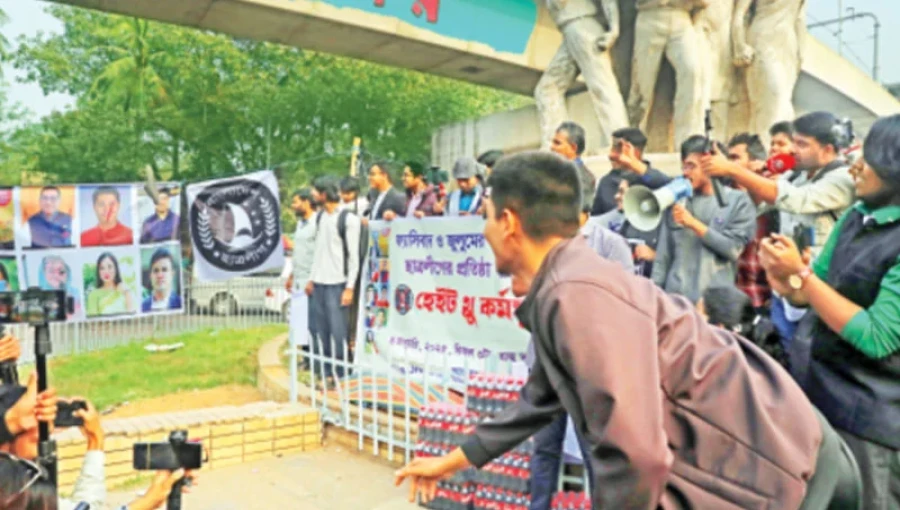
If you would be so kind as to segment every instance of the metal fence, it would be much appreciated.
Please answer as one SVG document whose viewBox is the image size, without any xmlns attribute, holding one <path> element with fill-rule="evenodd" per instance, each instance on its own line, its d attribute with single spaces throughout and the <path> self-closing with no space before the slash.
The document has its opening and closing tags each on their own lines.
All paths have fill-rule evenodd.
<svg viewBox="0 0 900 510">
<path fill-rule="evenodd" d="M 286 321 L 286 309 L 283 304 L 287 299 L 283 281 L 276 277 L 249 277 L 214 283 L 197 283 L 185 286 L 184 300 L 185 306 L 183 313 L 165 314 L 140 317 L 120 317 L 69 323 L 51 323 L 52 356 L 57 357 L 96 351 L 135 342 L 169 337 L 206 329 L 240 329 L 280 323 Z M 34 345 L 34 330 L 26 325 L 10 325 L 7 330 L 21 339 L 24 348 L 19 362 L 30 363 L 34 361 L 34 353 L 28 346 Z"/>
<path fill-rule="evenodd" d="M 369 442 L 373 456 L 384 456 L 390 461 L 409 462 L 415 453 L 418 430 L 418 411 L 422 406 L 435 403 L 450 402 L 466 405 L 468 396 L 464 388 L 470 374 L 478 372 L 506 375 L 523 375 L 522 363 L 506 360 L 493 353 L 476 362 L 454 370 L 448 363 L 448 356 L 442 353 L 414 351 L 402 346 L 397 353 L 389 348 L 385 358 L 380 359 L 376 356 L 355 357 L 345 348 L 342 357 L 322 355 L 321 342 L 314 338 L 314 347 L 306 353 L 292 346 L 295 340 L 292 336 L 288 354 L 291 377 L 291 400 L 297 401 L 301 377 L 308 382 L 308 397 L 312 406 L 321 412 L 322 421 L 358 434 L 358 451 L 365 451 Z M 588 486 L 585 478 L 567 469 L 561 469 L 560 488 L 565 484 Z M 334 369 L 341 370 L 346 374 L 325 388 L 322 384 L 329 365 Z M 310 365 L 308 374 L 298 371 L 298 361 L 302 355 Z M 339 352 L 332 341 L 332 352 Z"/>
</svg>

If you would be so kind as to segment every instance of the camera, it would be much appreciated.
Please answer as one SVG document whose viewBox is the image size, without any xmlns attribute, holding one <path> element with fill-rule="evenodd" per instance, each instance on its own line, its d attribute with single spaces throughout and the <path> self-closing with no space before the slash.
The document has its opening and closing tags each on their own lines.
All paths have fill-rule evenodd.
<svg viewBox="0 0 900 510">
<path fill-rule="evenodd" d="M 66 320 L 67 312 L 71 312 L 74 307 L 74 302 L 71 298 L 67 298 L 65 291 L 48 291 L 37 288 L 29 288 L 28 290 L 17 292 L 0 292 L 0 324 L 9 323 L 46 324 L 52 322 L 61 322 Z"/>
<path fill-rule="evenodd" d="M 178 430 L 171 433 L 168 442 L 150 443 L 137 443 L 133 445 L 133 466 L 135 470 L 167 470 L 172 471 L 180 469 L 192 470 L 201 468 L 203 460 L 203 450 L 201 442 L 188 442 L 186 430 Z"/>
<path fill-rule="evenodd" d="M 84 420 L 74 416 L 74 412 L 80 410 L 87 410 L 87 405 L 85 401 L 81 400 L 73 400 L 75 401 L 68 402 L 60 401 L 57 405 L 57 415 L 54 424 L 56 428 L 79 427 L 84 425 Z"/>
</svg>

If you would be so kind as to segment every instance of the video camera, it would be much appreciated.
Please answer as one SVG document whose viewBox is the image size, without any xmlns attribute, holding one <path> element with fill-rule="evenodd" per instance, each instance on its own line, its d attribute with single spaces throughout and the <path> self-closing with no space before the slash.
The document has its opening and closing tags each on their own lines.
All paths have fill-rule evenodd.
<svg viewBox="0 0 900 510">
<path fill-rule="evenodd" d="M 171 432 L 168 442 L 150 443 L 136 443 L 133 447 L 133 466 L 135 470 L 149 470 L 158 471 L 162 470 L 173 471 L 180 469 L 191 470 L 199 469 L 203 462 L 203 448 L 201 443 L 188 441 L 188 432 L 184 429 Z M 181 496 L 183 487 L 190 486 L 190 479 L 182 478 L 172 487 L 167 500 L 167 509 L 172 510 L 181 510 Z"/>
<path fill-rule="evenodd" d="M 37 288 L 30 288 L 19 292 L 0 292 L 0 326 L 7 324 L 27 324 L 35 328 L 35 361 L 38 378 L 38 392 L 45 392 L 49 386 L 46 360 L 52 349 L 49 323 L 65 321 L 69 312 L 73 311 L 74 300 L 66 296 L 65 291 L 59 290 L 48 291 Z M 38 462 L 46 472 L 50 483 L 55 487 L 57 482 L 57 458 L 55 441 L 50 439 L 50 428 L 48 423 L 39 422 Z M 14 363 L 8 362 L 1 370 L 14 384 L 18 382 Z"/>
</svg>

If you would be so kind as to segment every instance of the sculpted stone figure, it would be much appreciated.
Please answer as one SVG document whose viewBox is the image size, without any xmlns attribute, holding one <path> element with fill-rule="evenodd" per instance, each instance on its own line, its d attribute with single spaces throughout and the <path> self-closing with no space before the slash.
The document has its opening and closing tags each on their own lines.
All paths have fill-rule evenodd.
<svg viewBox="0 0 900 510">
<path fill-rule="evenodd" d="M 801 69 L 802 45 L 806 32 L 804 17 L 805 0 L 738 0 L 734 13 L 732 27 L 732 38 L 735 67 L 746 67 L 746 83 L 750 106 L 750 123 L 749 130 L 762 136 L 767 134 L 770 127 L 777 122 L 795 118 L 792 100 L 793 91 Z M 752 6 L 756 13 L 749 19 Z"/>
<path fill-rule="evenodd" d="M 569 118 L 565 102 L 565 94 L 579 74 L 583 75 L 600 127 L 600 139 L 607 143 L 611 142 L 612 132 L 629 124 L 623 98 L 616 78 L 614 74 L 609 50 L 619 35 L 619 12 L 616 0 L 546 0 L 548 10 L 563 36 L 563 44 L 552 59 L 535 89 L 535 99 L 540 120 L 543 146 L 548 147 L 558 126 Z"/>
<path fill-rule="evenodd" d="M 704 40 L 694 22 L 708 4 L 708 0 L 636 0 L 638 13 L 636 19 L 631 88 L 628 104 L 632 123 L 647 133 L 649 116 L 653 105 L 654 92 L 664 56 L 675 70 L 676 87 L 674 101 L 675 147 L 692 135 L 703 132 L 704 98 L 704 79 L 710 74 L 703 60 L 708 54 L 703 48 Z"/>
<path fill-rule="evenodd" d="M 740 123 L 738 119 L 730 117 L 729 112 L 732 103 L 737 101 L 739 96 L 736 92 L 737 72 L 733 65 L 731 35 L 731 29 L 735 0 L 721 0 L 710 3 L 708 7 L 700 12 L 695 24 L 702 38 L 701 49 L 706 53 L 702 60 L 706 74 L 703 80 L 703 104 L 712 111 L 713 136 L 719 139 L 728 139 L 730 133 L 746 130 L 746 125 L 732 125 Z"/>
</svg>

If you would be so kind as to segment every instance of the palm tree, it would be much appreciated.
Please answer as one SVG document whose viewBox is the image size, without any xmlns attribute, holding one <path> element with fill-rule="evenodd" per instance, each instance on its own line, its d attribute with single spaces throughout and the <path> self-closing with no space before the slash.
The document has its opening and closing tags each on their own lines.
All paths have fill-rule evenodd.
<svg viewBox="0 0 900 510">
<path fill-rule="evenodd" d="M 167 54 L 163 51 L 154 51 L 148 35 L 150 26 L 149 22 L 135 18 L 126 18 L 116 25 L 105 30 L 107 36 L 113 43 L 102 48 L 114 58 L 96 79 L 90 92 L 90 97 L 100 101 L 109 106 L 121 107 L 125 112 L 134 112 L 137 118 L 142 118 L 149 107 L 160 106 L 168 101 L 168 95 L 165 84 L 154 67 Z"/>
<path fill-rule="evenodd" d="M 167 55 L 165 51 L 155 49 L 150 38 L 150 22 L 136 18 L 123 18 L 118 23 L 100 33 L 112 43 L 100 48 L 104 53 L 112 57 L 112 61 L 108 64 L 94 81 L 88 97 L 109 107 L 120 108 L 132 120 L 135 135 L 134 142 L 137 149 L 144 141 L 144 135 L 149 112 L 168 103 L 170 99 L 165 82 L 158 73 L 156 68 Z M 151 160 L 149 164 L 155 174 L 159 173 L 156 162 Z"/>
</svg>

